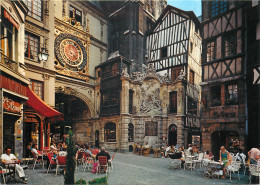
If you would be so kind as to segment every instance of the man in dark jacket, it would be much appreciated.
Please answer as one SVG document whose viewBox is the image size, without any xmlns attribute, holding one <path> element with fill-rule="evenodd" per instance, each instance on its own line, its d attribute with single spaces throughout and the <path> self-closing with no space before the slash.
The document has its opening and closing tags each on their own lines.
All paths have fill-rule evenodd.
<svg viewBox="0 0 260 185">
<path fill-rule="evenodd" d="M 101 153 L 100 151 L 96 156 L 96 160 L 98 160 L 98 157 L 101 156 L 106 156 L 108 161 L 110 159 L 110 155 L 106 152 L 105 153 L 105 149 L 103 146 L 101 149 Z"/>
</svg>

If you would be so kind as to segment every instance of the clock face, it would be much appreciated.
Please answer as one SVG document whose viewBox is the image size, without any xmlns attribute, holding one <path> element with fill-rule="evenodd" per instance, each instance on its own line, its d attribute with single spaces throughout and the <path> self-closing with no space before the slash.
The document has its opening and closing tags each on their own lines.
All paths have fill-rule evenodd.
<svg viewBox="0 0 260 185">
<path fill-rule="evenodd" d="M 74 71 L 81 71 L 86 66 L 87 60 L 87 55 L 86 50 L 82 43 L 78 38 L 73 36 L 69 34 L 60 34 L 55 40 L 55 50 L 56 58 L 59 60 L 60 64 Z"/>
<path fill-rule="evenodd" d="M 60 44 L 60 51 L 61 55 L 66 63 L 67 64 L 74 67 L 78 66 L 82 61 L 82 51 L 79 45 L 74 41 L 70 39 L 64 39 Z"/>
</svg>

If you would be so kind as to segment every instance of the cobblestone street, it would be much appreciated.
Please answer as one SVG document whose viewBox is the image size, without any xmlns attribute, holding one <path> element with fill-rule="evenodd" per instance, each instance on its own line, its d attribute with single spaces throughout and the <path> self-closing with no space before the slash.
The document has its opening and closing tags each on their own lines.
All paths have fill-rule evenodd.
<svg viewBox="0 0 260 185">
<path fill-rule="evenodd" d="M 108 176 L 108 183 L 111 185 L 124 185 L 129 184 L 146 185 L 151 184 L 158 185 L 162 184 L 166 185 L 179 184 L 245 184 L 249 183 L 248 175 L 244 176 L 241 170 L 240 180 L 238 180 L 237 174 L 232 176 L 232 183 L 230 183 L 229 178 L 217 180 L 203 178 L 203 168 L 193 171 L 181 169 L 182 170 L 173 170 L 169 169 L 168 165 L 169 159 L 156 158 L 152 158 L 152 154 L 148 157 L 139 156 L 135 154 L 131 153 L 117 153 L 113 161 L 114 167 L 112 171 Z M 53 168 L 48 175 L 45 170 L 41 169 L 40 165 L 36 167 L 36 171 L 33 171 L 30 164 L 30 168 L 26 172 L 28 179 L 28 184 L 46 185 L 55 184 L 64 184 L 64 179 L 62 173 L 55 177 L 55 171 Z M 89 172 L 82 172 L 82 166 L 80 166 L 76 173 L 75 180 L 82 178 L 88 181 L 97 178 L 105 176 L 105 174 L 100 174 L 96 175 Z M 113 154 L 111 151 L 111 157 Z M 10 183 L 14 183 L 11 180 Z"/>
</svg>

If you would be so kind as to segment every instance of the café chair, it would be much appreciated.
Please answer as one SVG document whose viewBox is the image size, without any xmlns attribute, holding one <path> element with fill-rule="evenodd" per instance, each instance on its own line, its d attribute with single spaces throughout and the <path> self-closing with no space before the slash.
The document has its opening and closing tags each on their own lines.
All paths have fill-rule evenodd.
<svg viewBox="0 0 260 185">
<path fill-rule="evenodd" d="M 101 170 L 103 170 L 106 174 L 107 177 L 108 170 L 108 166 L 107 157 L 105 156 L 98 156 L 98 163 L 97 172 L 100 173 L 101 173 Z"/>
<path fill-rule="evenodd" d="M 66 167 L 66 156 L 57 156 L 56 161 L 56 175 L 54 176 L 57 176 L 59 166 L 60 167 Z"/>
<path fill-rule="evenodd" d="M 36 156 L 32 151 L 33 157 L 34 155 L 34 160 L 33 165 L 34 163 L 33 167 L 33 171 L 37 162 L 38 164 L 42 163 L 43 167 L 44 170 L 44 165 L 43 156 L 40 160 L 38 157 L 39 156 Z"/>
<path fill-rule="evenodd" d="M 56 165 L 56 162 L 53 158 L 51 153 L 47 153 L 47 158 L 48 156 L 49 162 L 50 162 L 48 167 L 47 168 L 47 173 L 48 175 L 48 171 L 51 169 L 52 165 Z"/>
<path fill-rule="evenodd" d="M 108 160 L 108 163 L 112 170 L 113 170 L 113 160 L 116 154 L 117 153 L 114 153 L 111 159 Z"/>
</svg>

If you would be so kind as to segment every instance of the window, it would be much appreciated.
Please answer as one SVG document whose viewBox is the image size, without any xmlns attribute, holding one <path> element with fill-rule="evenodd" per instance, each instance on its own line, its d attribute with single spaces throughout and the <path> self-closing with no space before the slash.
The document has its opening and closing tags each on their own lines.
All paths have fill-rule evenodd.
<svg viewBox="0 0 260 185">
<path fill-rule="evenodd" d="M 216 57 L 216 41 L 212 41 L 212 42 L 207 43 L 207 62 L 214 60 Z"/>
<path fill-rule="evenodd" d="M 71 6 L 70 7 L 70 18 L 74 18 L 74 10 L 75 12 L 75 17 L 76 21 L 82 23 L 82 12 L 79 10 Z"/>
<path fill-rule="evenodd" d="M 102 78 L 106 78 L 110 76 L 110 65 L 106 65 L 103 70 L 102 73 Z"/>
<path fill-rule="evenodd" d="M 181 67 L 174 67 L 176 68 L 172 68 L 172 74 L 171 72 L 172 80 L 173 81 L 177 80 L 177 79 L 180 73 L 183 68 Z"/>
<path fill-rule="evenodd" d="M 129 113 L 132 114 L 133 112 L 133 95 L 134 91 L 130 90 L 129 91 Z"/>
<path fill-rule="evenodd" d="M 103 92 L 102 100 L 102 104 L 106 106 L 107 105 L 109 105 L 109 93 L 107 92 Z"/>
<path fill-rule="evenodd" d="M 28 15 L 40 21 L 42 21 L 42 0 L 25 0 L 25 2 L 29 10 Z"/>
<path fill-rule="evenodd" d="M 145 123 L 145 136 L 157 136 L 158 124 L 157 122 L 147 121 Z"/>
<path fill-rule="evenodd" d="M 104 136 L 105 142 L 116 142 L 116 124 L 111 122 L 107 123 L 106 122 L 105 129 L 105 138 Z"/>
<path fill-rule="evenodd" d="M 211 17 L 217 16 L 218 15 L 228 10 L 228 4 L 227 0 L 215 0 L 211 2 Z"/>
<path fill-rule="evenodd" d="M 214 86 L 212 87 L 211 88 L 211 97 L 212 101 L 211 104 L 213 106 L 220 106 L 221 104 L 221 86 Z"/>
<path fill-rule="evenodd" d="M 30 84 L 29 85 L 29 86 L 37 96 L 43 100 L 43 90 L 44 92 L 43 82 L 42 82 L 31 80 Z"/>
<path fill-rule="evenodd" d="M 102 95 L 102 106 L 107 106 L 119 104 L 119 101 L 120 93 L 118 89 L 111 89 L 113 90 L 103 92 Z"/>
<path fill-rule="evenodd" d="M 192 70 L 190 70 L 189 79 L 189 83 L 193 85 L 194 85 L 194 71 Z"/>
<path fill-rule="evenodd" d="M 13 28 L 14 28 L 11 22 L 3 16 L 1 17 L 2 23 L 0 27 L 1 29 L 1 45 L 2 53 L 11 59 L 12 59 L 12 52 L 15 47 L 14 47 L 12 43 L 13 37 L 15 37 L 15 32 Z M 3 11 L 2 12 L 3 14 Z"/>
<path fill-rule="evenodd" d="M 225 57 L 230 56 L 236 54 L 236 34 L 232 33 L 234 34 L 228 34 L 223 37 L 223 56 Z"/>
<path fill-rule="evenodd" d="M 190 46 L 190 53 L 192 53 L 193 49 L 193 43 L 191 41 Z"/>
<path fill-rule="evenodd" d="M 128 126 L 128 142 L 133 142 L 134 140 L 134 127 L 132 123 L 129 123 Z"/>
<path fill-rule="evenodd" d="M 112 65 L 111 74 L 113 76 L 115 76 L 119 74 L 119 63 L 115 63 Z"/>
<path fill-rule="evenodd" d="M 113 105 L 118 104 L 119 103 L 119 99 L 120 93 L 118 90 L 119 89 L 113 89 L 115 90 L 111 90 L 110 97 L 111 101 L 110 104 Z"/>
<path fill-rule="evenodd" d="M 236 104 L 237 102 L 237 96 L 238 98 L 237 93 L 237 85 L 235 84 L 230 84 L 232 85 L 227 85 L 226 92 L 227 92 L 226 95 L 226 104 Z"/>
<path fill-rule="evenodd" d="M 192 114 L 197 115 L 197 102 L 193 99 L 189 97 L 188 98 L 188 113 Z"/>
<path fill-rule="evenodd" d="M 167 49 L 167 47 L 163 47 L 163 49 L 162 47 L 160 51 L 160 55 L 161 57 L 159 58 L 164 58 L 168 56 Z"/>
<path fill-rule="evenodd" d="M 172 113 L 177 113 L 177 91 L 173 91 L 175 92 L 170 92 L 170 100 L 169 105 L 170 107 L 169 112 Z"/>
<path fill-rule="evenodd" d="M 40 39 L 39 37 L 27 32 L 25 34 L 25 57 L 26 57 L 33 60 L 38 61 L 38 55 L 39 51 Z"/>
</svg>

